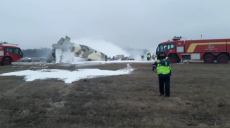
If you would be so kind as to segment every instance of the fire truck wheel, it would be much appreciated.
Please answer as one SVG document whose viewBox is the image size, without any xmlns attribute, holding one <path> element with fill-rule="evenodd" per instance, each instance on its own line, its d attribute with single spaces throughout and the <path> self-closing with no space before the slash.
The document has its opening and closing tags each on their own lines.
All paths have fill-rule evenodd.
<svg viewBox="0 0 230 128">
<path fill-rule="evenodd" d="M 12 61 L 12 59 L 8 57 L 7 57 L 3 58 L 3 59 L 1 64 L 4 65 L 11 65 Z"/>
<path fill-rule="evenodd" d="M 169 58 L 170 58 L 170 62 L 173 63 L 178 63 L 179 61 L 178 57 L 175 55 L 170 55 Z"/>
<path fill-rule="evenodd" d="M 228 56 L 224 54 L 219 54 L 221 55 L 218 55 L 217 59 L 217 63 L 228 63 Z"/>
<path fill-rule="evenodd" d="M 214 63 L 214 59 L 215 60 L 213 55 L 209 54 L 208 54 L 203 57 L 204 63 Z"/>
</svg>

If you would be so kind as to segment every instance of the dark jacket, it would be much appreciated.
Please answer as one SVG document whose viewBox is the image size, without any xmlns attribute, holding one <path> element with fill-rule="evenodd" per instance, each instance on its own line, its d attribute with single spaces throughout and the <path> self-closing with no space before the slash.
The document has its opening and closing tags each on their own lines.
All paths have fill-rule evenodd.
<svg viewBox="0 0 230 128">
<path fill-rule="evenodd" d="M 165 60 L 164 59 L 166 58 L 162 58 L 158 56 L 157 59 L 159 59 L 161 64 L 167 66 L 171 65 L 170 60 L 169 58 Z M 158 74 L 158 77 L 164 77 L 171 76 L 172 72 L 171 74 L 171 69 L 169 74 Z M 158 62 L 157 64 L 157 62 L 156 60 L 154 64 L 152 64 L 152 71 L 156 70 Z M 165 64 L 165 62 L 166 62 L 166 63 Z"/>
</svg>

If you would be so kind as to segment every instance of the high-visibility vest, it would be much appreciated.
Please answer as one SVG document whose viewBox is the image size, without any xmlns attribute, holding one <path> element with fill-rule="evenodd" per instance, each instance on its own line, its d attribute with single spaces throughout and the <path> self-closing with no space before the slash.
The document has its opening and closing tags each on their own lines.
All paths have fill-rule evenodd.
<svg viewBox="0 0 230 128">
<path fill-rule="evenodd" d="M 152 56 L 149 54 L 146 56 L 150 58 Z"/>
<path fill-rule="evenodd" d="M 171 69 L 171 65 L 167 66 L 161 65 L 160 62 L 161 60 L 158 59 L 157 62 L 157 74 L 169 74 Z M 167 56 L 164 60 L 166 61 L 168 58 Z"/>
</svg>

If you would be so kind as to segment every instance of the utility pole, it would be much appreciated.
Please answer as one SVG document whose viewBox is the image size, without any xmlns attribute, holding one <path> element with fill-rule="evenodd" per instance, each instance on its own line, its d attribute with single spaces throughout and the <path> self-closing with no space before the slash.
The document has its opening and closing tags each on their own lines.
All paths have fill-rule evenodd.
<svg viewBox="0 0 230 128">
<path fill-rule="evenodd" d="M 202 33 L 201 35 L 201 41 L 202 39 Z"/>
</svg>

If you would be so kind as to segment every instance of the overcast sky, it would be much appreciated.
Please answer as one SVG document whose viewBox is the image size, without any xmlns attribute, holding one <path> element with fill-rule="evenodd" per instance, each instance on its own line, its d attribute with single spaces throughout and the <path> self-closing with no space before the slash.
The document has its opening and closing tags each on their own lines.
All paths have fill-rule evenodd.
<svg viewBox="0 0 230 128">
<path fill-rule="evenodd" d="M 230 38 L 230 0 L 0 0 L 0 41 L 6 41 L 20 44 L 22 49 L 29 48 L 51 47 L 52 44 L 57 42 L 63 36 L 67 35 L 73 39 L 87 38 L 108 41 L 123 47 L 142 48 L 151 47 L 155 46 L 159 43 L 170 39 L 174 36 L 183 36 L 189 39 L 200 39 L 200 35 L 202 34 L 204 38 Z"/>
</svg>

